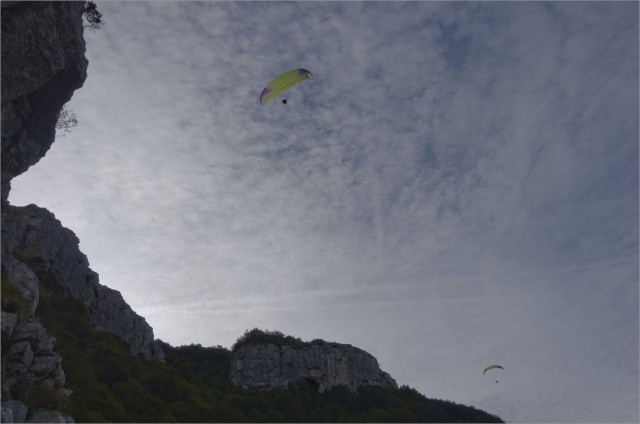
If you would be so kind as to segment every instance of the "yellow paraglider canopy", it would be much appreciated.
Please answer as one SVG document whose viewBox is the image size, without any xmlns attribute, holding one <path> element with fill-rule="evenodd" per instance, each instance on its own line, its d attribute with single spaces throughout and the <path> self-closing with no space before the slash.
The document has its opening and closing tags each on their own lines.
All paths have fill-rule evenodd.
<svg viewBox="0 0 640 424">
<path fill-rule="evenodd" d="M 305 69 L 293 69 L 279 75 L 269 83 L 267 85 L 263 90 L 260 96 L 260 103 L 264 105 L 269 102 L 272 98 L 285 91 L 307 80 L 312 78 L 311 72 Z"/>
</svg>

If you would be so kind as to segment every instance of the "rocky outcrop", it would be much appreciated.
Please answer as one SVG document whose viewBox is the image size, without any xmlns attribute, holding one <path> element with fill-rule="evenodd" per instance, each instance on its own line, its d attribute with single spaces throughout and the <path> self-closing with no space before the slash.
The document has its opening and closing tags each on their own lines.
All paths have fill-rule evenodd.
<svg viewBox="0 0 640 424">
<path fill-rule="evenodd" d="M 381 370 L 376 359 L 368 353 L 350 345 L 315 341 L 301 346 L 280 345 L 272 344 L 245 345 L 234 350 L 230 372 L 230 378 L 233 383 L 244 388 L 254 387 L 262 389 L 285 388 L 290 384 L 305 379 L 321 393 L 341 384 L 353 392 L 357 391 L 358 387 L 371 385 L 397 388 L 397 383 L 389 374 Z"/>
<path fill-rule="evenodd" d="M 6 284 L 10 284 L 33 299 L 38 297 L 38 282 L 57 288 L 66 295 L 81 301 L 89 313 L 92 325 L 96 330 L 114 333 L 128 343 L 132 354 L 148 359 L 164 360 L 163 352 L 154 339 L 153 331 L 144 318 L 136 314 L 124 300 L 121 293 L 100 284 L 98 274 L 91 270 L 87 258 L 79 249 L 79 240 L 71 230 L 64 228 L 51 212 L 33 205 L 23 207 L 8 206 L 2 209 L 2 232 L 3 236 L 2 255 L 2 274 Z M 30 312 L 33 302 L 28 302 Z"/>
<path fill-rule="evenodd" d="M 2 401 L 2 423 L 20 423 L 25 422 L 28 412 L 28 407 L 22 403 L 14 400 Z"/>
<path fill-rule="evenodd" d="M 55 340 L 38 321 L 26 318 L 22 318 L 13 313 L 2 311 L 2 422 L 25 422 L 26 417 L 33 418 L 35 410 L 30 412 L 28 407 L 21 400 L 33 405 L 38 405 L 39 414 L 54 413 L 62 420 L 57 422 L 72 422 L 72 419 L 50 409 L 55 409 L 71 395 L 71 391 L 64 388 L 65 376 L 62 366 L 62 358 L 54 350 Z"/>
<path fill-rule="evenodd" d="M 2 205 L 6 206 L 11 179 L 25 171 L 43 157 L 54 141 L 56 122 L 63 105 L 70 100 L 74 90 L 82 86 L 85 80 L 88 62 L 84 56 L 85 44 L 83 36 L 82 17 L 84 2 L 2 2 L 2 58 L 1 81 L 2 113 L 1 143 L 2 151 Z"/>
</svg>

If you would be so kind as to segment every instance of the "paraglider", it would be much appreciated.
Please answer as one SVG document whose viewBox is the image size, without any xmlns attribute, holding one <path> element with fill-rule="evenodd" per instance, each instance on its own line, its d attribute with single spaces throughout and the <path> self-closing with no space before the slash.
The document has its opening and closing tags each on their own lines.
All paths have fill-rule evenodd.
<svg viewBox="0 0 640 424">
<path fill-rule="evenodd" d="M 504 370 L 505 369 L 501 366 L 496 364 L 492 365 L 490 365 L 485 368 L 483 372 L 483 375 L 487 373 L 486 372 L 492 369 L 500 369 Z"/>
<path fill-rule="evenodd" d="M 307 80 L 312 78 L 311 72 L 305 69 L 292 69 L 279 75 L 266 85 L 260 96 L 260 103 L 263 105 L 267 104 L 272 98 L 285 91 Z M 286 104 L 286 99 L 283 99 L 281 103 Z"/>
<path fill-rule="evenodd" d="M 287 99 L 282 99 L 281 102 L 286 105 L 287 103 Z"/>
<path fill-rule="evenodd" d="M 494 364 L 486 367 L 483 371 L 483 375 L 484 375 L 488 372 L 487 371 L 494 369 L 499 369 L 503 370 L 505 369 L 501 366 L 496 364 Z M 496 385 L 498 382 L 498 380 L 496 380 Z"/>
</svg>

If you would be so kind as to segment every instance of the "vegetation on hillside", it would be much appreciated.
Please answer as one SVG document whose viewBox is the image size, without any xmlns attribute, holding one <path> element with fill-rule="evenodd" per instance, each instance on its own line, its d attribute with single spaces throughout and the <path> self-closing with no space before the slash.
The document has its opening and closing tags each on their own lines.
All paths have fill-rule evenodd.
<svg viewBox="0 0 640 424">
<path fill-rule="evenodd" d="M 245 390 L 231 384 L 228 378 L 231 351 L 222 347 L 205 347 L 198 345 L 176 347 L 160 342 L 166 357 L 166 363 L 143 360 L 131 355 L 127 345 L 115 335 L 96 331 L 90 327 L 88 314 L 78 301 L 43 290 L 36 315 L 57 339 L 56 348 L 63 358 L 63 365 L 67 378 L 66 387 L 74 391 L 68 403 L 57 406 L 79 422 L 501 422 L 499 418 L 474 408 L 440 400 L 427 399 L 415 390 L 405 386 L 398 389 L 388 389 L 377 387 L 363 387 L 355 394 L 342 387 L 337 387 L 326 393 L 319 394 L 304 380 L 283 389 L 261 391 L 254 389 Z M 266 332 L 254 329 L 245 333 L 233 347 L 256 341 L 303 343 L 299 339 L 287 337 L 278 332 Z"/>
<path fill-rule="evenodd" d="M 235 351 L 241 347 L 246 345 L 269 344 L 273 344 L 277 346 L 281 346 L 285 345 L 292 346 L 303 346 L 306 344 L 299 338 L 285 335 L 278 331 L 263 330 L 256 328 L 250 330 L 246 330 L 244 334 L 239 338 L 237 340 L 232 347 L 232 351 Z"/>
</svg>

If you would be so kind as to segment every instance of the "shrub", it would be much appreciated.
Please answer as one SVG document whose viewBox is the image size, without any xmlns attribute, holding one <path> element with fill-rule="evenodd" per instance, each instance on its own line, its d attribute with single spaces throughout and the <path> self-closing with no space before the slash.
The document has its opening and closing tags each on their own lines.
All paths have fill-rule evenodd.
<svg viewBox="0 0 640 424">
<path fill-rule="evenodd" d="M 84 6 L 83 15 L 86 20 L 87 24 L 82 27 L 87 28 L 92 31 L 95 31 L 101 28 L 104 24 L 104 20 L 102 19 L 102 15 L 97 9 L 96 4 L 92 1 L 87 1 Z"/>
<path fill-rule="evenodd" d="M 254 329 L 245 331 L 244 335 L 239 338 L 234 344 L 231 351 L 234 351 L 241 347 L 246 345 L 265 344 L 273 344 L 277 346 L 281 346 L 285 345 L 292 346 L 296 346 L 300 347 L 306 344 L 299 338 L 290 336 L 286 336 L 282 333 L 278 331 L 261 330 L 255 327 Z"/>
<path fill-rule="evenodd" d="M 67 109 L 65 105 L 61 111 L 55 126 L 56 130 L 60 132 L 59 136 L 65 137 L 69 132 L 70 134 L 71 129 L 77 127 L 78 123 L 77 117 L 74 111 Z"/>
<path fill-rule="evenodd" d="M 57 410 L 61 407 L 66 399 L 65 398 L 60 390 L 53 387 L 52 380 L 46 379 L 48 380 L 39 380 L 31 382 L 25 394 L 24 403 L 31 408 L 41 408 Z"/>
</svg>

